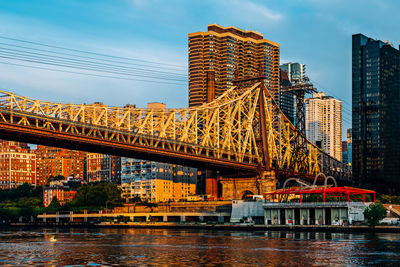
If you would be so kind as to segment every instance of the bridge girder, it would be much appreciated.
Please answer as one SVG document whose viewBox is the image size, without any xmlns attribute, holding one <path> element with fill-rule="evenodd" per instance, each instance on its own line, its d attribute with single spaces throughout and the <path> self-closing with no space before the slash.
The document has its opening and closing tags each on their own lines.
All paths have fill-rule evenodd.
<svg viewBox="0 0 400 267">
<path fill-rule="evenodd" d="M 195 108 L 171 109 L 143 109 L 132 107 L 111 107 L 101 104 L 80 105 L 53 103 L 18 96 L 10 92 L 0 91 L 0 134 L 1 138 L 103 153 L 153 160 L 209 169 L 217 169 L 221 174 L 248 173 L 250 177 L 267 170 L 274 170 L 278 172 L 312 176 L 320 172 L 325 172 L 324 167 L 334 168 L 339 174 L 343 168 L 338 162 L 330 158 L 298 132 L 275 103 L 272 97 L 262 83 L 257 83 L 252 86 L 244 89 L 233 87 L 214 101 Z M 299 158 L 303 161 L 293 164 L 294 142 L 300 138 L 307 148 Z M 264 124 L 260 126 L 261 116 Z"/>
</svg>

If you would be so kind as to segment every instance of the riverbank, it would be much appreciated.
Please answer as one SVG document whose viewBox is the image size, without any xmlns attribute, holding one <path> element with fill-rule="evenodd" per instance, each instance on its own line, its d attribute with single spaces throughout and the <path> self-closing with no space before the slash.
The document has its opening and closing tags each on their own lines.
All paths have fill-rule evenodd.
<svg viewBox="0 0 400 267">
<path fill-rule="evenodd" d="M 41 227 L 81 228 L 120 228 L 143 229 L 185 229 L 202 230 L 225 231 L 278 231 L 301 232 L 336 232 L 359 233 L 368 233 L 372 232 L 381 233 L 400 233 L 400 226 L 395 226 L 383 225 L 372 227 L 364 225 L 354 226 L 341 226 L 311 225 L 296 225 L 292 226 L 284 225 L 262 225 L 240 224 L 217 224 L 195 223 L 170 223 L 166 222 L 148 223 L 103 223 L 99 224 L 87 223 L 33 223 L 35 224 L 27 223 L 16 223 L 3 226 L 12 228 L 19 227 L 30 227 L 34 228 Z"/>
</svg>

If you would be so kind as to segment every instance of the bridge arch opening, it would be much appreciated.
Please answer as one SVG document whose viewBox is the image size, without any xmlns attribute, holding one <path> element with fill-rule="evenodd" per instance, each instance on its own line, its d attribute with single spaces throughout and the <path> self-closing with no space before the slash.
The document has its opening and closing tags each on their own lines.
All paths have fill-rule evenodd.
<svg viewBox="0 0 400 267">
<path fill-rule="evenodd" d="M 251 199 L 251 201 L 254 194 L 252 191 L 246 190 L 242 192 L 240 196 L 242 196 L 239 198 L 243 200 L 247 200 Z"/>
</svg>

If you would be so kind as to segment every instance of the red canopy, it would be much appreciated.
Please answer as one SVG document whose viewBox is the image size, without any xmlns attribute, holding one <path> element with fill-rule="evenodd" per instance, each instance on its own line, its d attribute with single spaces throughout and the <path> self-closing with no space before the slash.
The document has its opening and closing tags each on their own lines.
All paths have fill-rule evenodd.
<svg viewBox="0 0 400 267">
<path fill-rule="evenodd" d="M 282 190 L 278 190 L 269 193 L 265 193 L 265 195 L 286 195 L 293 194 L 297 195 L 312 194 L 323 194 L 323 200 L 325 203 L 325 196 L 337 197 L 341 197 L 346 196 L 350 202 L 350 195 L 363 195 L 363 202 L 365 202 L 365 194 L 373 194 L 375 203 L 375 191 L 357 188 L 349 187 L 343 186 L 345 187 L 322 187 L 302 189 L 297 188 L 293 188 Z M 300 197 L 300 201 L 302 200 Z"/>
</svg>

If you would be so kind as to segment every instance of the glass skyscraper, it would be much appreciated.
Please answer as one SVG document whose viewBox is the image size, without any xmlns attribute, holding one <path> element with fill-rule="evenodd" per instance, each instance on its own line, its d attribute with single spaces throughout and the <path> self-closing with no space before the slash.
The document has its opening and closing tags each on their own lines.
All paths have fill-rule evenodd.
<svg viewBox="0 0 400 267">
<path fill-rule="evenodd" d="M 353 154 L 352 161 L 354 179 L 363 186 L 375 189 L 381 192 L 386 192 L 390 189 L 400 194 L 400 83 L 399 50 L 387 43 L 367 37 L 361 34 L 354 34 L 352 38 L 352 127 Z"/>
</svg>

